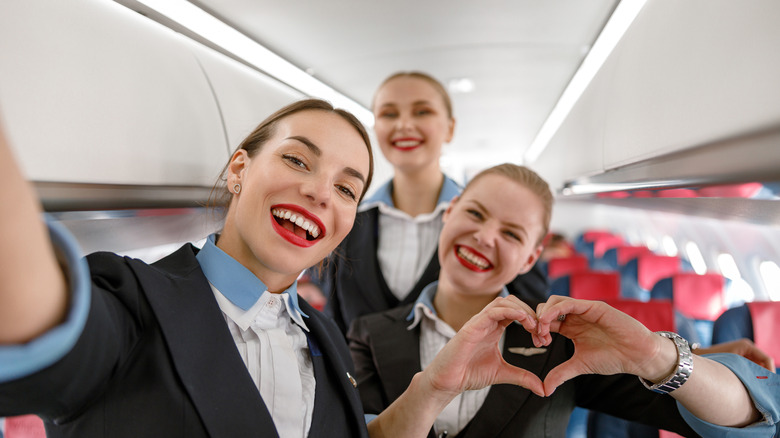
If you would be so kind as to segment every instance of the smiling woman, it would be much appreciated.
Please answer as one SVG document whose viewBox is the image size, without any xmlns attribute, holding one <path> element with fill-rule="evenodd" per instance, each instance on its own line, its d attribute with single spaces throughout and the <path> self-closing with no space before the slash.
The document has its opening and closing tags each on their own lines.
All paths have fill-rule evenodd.
<svg viewBox="0 0 780 438">
<path fill-rule="evenodd" d="M 37 216 L 36 200 L 16 168 L 7 147 L 2 143 L 4 187 L 0 197 L 19 207 L 2 219 L 2 259 L 15 259 L 20 266 L 3 263 L 0 306 L 0 415 L 35 413 L 44 419 L 48 431 L 59 436 L 100 437 L 142 436 L 152 431 L 165 436 L 249 436 L 261 431 L 286 437 L 327 435 L 366 436 L 357 390 L 348 382 L 352 368 L 341 332 L 296 294 L 296 278 L 303 269 L 328 255 L 352 228 L 358 202 L 372 179 L 373 168 L 369 139 L 362 125 L 350 114 L 319 100 L 303 100 L 281 109 L 259 125 L 232 156 L 225 170 L 224 182 L 213 191 L 228 200 L 224 230 L 209 237 L 200 251 L 189 244 L 153 265 L 108 253 L 95 253 L 81 260 L 70 236 L 55 223 L 50 223 L 51 244 Z"/>
</svg>

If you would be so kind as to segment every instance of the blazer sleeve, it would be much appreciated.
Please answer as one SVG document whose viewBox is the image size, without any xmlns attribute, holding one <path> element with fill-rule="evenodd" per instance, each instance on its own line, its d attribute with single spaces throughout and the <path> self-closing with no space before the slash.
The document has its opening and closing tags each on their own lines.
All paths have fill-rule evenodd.
<svg viewBox="0 0 780 438">
<path fill-rule="evenodd" d="M 52 365 L 34 373 L 0 385 L 0 415 L 15 415 L 33 413 L 47 419 L 64 420 L 95 399 L 107 386 L 112 375 L 132 351 L 150 314 L 136 279 L 121 257 L 107 253 L 97 253 L 87 257 L 91 280 L 91 291 L 89 310 L 83 331 L 70 351 Z"/>
<path fill-rule="evenodd" d="M 365 414 L 379 414 L 389 405 L 388 398 L 384 392 L 378 370 L 373 358 L 371 333 L 369 321 L 370 316 L 360 317 L 354 320 L 347 335 L 350 351 L 355 367 L 356 378 Z"/>
<path fill-rule="evenodd" d="M 687 423 L 700 434 L 707 437 L 773 437 L 780 432 L 780 383 L 780 376 L 767 370 L 748 360 L 738 355 L 721 353 L 706 356 L 728 367 L 740 379 L 747 389 L 756 407 L 763 416 L 762 420 L 754 424 L 741 428 L 731 428 L 712 424 L 699 419 L 678 403 L 679 410 Z"/>
</svg>

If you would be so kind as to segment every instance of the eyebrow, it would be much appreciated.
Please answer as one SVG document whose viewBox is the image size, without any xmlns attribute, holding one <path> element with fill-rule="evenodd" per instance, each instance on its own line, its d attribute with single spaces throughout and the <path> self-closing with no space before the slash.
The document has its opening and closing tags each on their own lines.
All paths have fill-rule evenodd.
<svg viewBox="0 0 780 438">
<path fill-rule="evenodd" d="M 526 230 L 522 225 L 513 223 L 511 222 L 502 222 L 502 223 L 511 228 L 513 228 L 521 231 L 525 234 L 527 234 Z M 488 212 L 488 211 L 479 201 L 475 200 L 470 200 L 475 204 L 481 209 L 486 212 Z"/>
<path fill-rule="evenodd" d="M 306 137 L 302 136 L 292 136 L 287 138 L 296 140 L 304 144 L 315 156 L 320 157 L 322 156 L 322 151 L 319 147 Z M 358 179 L 365 185 L 365 178 L 362 173 L 355 169 L 350 167 L 345 167 L 344 170 L 345 173 Z"/>
</svg>

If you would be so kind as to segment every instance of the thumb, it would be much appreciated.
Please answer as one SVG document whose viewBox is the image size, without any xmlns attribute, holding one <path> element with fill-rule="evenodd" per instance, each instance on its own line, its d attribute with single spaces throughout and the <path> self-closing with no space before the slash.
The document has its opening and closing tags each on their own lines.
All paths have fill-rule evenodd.
<svg viewBox="0 0 780 438">
<path fill-rule="evenodd" d="M 543 383 L 545 396 L 550 396 L 555 390 L 559 386 L 565 382 L 579 375 L 583 374 L 576 362 L 573 362 L 572 359 L 560 364 L 551 370 L 545 378 Z"/>
<path fill-rule="evenodd" d="M 541 397 L 545 397 L 544 385 L 538 376 L 524 369 L 515 367 L 507 364 L 507 366 L 501 368 L 496 375 L 496 383 L 501 383 L 517 385 L 527 389 Z"/>
</svg>

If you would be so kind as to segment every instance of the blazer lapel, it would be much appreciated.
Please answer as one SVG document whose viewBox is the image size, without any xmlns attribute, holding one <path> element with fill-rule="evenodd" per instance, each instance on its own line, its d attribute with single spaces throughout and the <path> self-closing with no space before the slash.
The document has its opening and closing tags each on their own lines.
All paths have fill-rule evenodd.
<svg viewBox="0 0 780 438">
<path fill-rule="evenodd" d="M 300 309 L 310 317 L 305 321 L 310 331 L 307 333 L 315 373 L 316 383 L 315 403 L 310 436 L 317 432 L 322 433 L 326 436 L 334 431 L 321 430 L 315 431 L 315 425 L 318 429 L 334 420 L 326 416 L 335 415 L 333 408 L 342 404 L 342 400 L 346 399 L 350 409 L 349 413 L 344 412 L 344 417 L 349 424 L 356 425 L 360 436 L 368 436 L 364 424 L 363 410 L 358 391 L 350 378 L 354 373 L 354 368 L 351 362 L 347 346 L 340 331 L 335 326 L 326 328 L 325 324 L 334 324 L 303 300 L 299 299 Z"/>
<path fill-rule="evenodd" d="M 391 292 L 381 272 L 377 255 L 378 245 L 378 208 L 372 208 L 358 214 L 355 225 L 346 242 L 346 254 L 350 255 L 344 266 L 346 272 L 340 273 L 339 276 L 343 276 L 346 284 L 350 284 L 361 293 L 351 294 L 350 299 L 361 300 L 364 304 L 358 308 L 379 311 L 398 306 L 398 301 Z M 358 268 L 350 262 L 354 261 L 369 261 Z"/>
<path fill-rule="evenodd" d="M 476 438 L 486 436 L 497 436 L 506 425 L 517 413 L 532 393 L 528 390 L 519 386 L 508 384 L 492 385 L 485 401 L 471 422 L 480 426 L 477 428 L 468 428 L 461 438 L 471 437 Z M 527 370 L 539 376 L 550 358 L 547 354 L 536 354 L 526 355 L 509 352 L 510 348 L 534 348 L 531 337 L 524 328 L 515 324 L 510 324 L 506 330 L 503 353 L 504 359 L 510 364 Z"/>
<path fill-rule="evenodd" d="M 382 381 L 389 400 L 396 400 L 408 387 L 414 375 L 421 371 L 420 362 L 420 331 L 418 327 L 413 330 L 408 330 L 409 321 L 405 319 L 411 311 L 412 305 L 407 305 L 384 313 L 385 318 L 378 326 L 376 333 L 383 333 L 383 335 L 372 339 L 376 356 L 376 361 L 381 367 L 378 371 L 383 377 Z"/>
<path fill-rule="evenodd" d="M 260 430 L 265 435 L 272 433 L 277 436 L 273 421 L 236 348 L 211 289 L 194 256 L 196 250 L 190 245 L 185 245 L 180 250 L 149 267 L 136 259 L 129 262 L 143 287 L 146 296 L 158 320 L 176 369 L 210 436 L 255 436 Z"/>
</svg>

